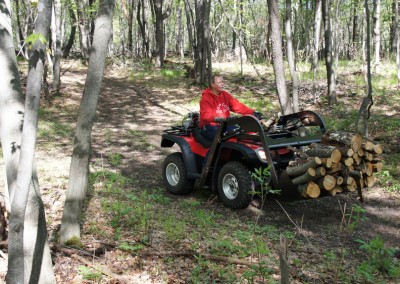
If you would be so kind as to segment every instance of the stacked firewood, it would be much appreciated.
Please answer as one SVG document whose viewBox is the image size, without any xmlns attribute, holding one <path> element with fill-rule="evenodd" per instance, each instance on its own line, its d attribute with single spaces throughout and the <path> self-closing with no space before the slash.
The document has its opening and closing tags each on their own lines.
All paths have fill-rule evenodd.
<svg viewBox="0 0 400 284">
<path fill-rule="evenodd" d="M 298 158 L 289 164 L 286 171 L 293 184 L 297 186 L 299 192 L 303 197 L 310 198 L 316 198 L 323 194 L 335 195 L 342 192 L 350 191 L 350 192 L 373 186 L 375 181 L 374 173 L 382 170 L 383 166 L 382 153 L 383 151 L 382 146 L 364 138 L 358 134 L 353 134 L 345 132 L 325 133 L 320 144 L 314 143 L 299 153 Z"/>
</svg>

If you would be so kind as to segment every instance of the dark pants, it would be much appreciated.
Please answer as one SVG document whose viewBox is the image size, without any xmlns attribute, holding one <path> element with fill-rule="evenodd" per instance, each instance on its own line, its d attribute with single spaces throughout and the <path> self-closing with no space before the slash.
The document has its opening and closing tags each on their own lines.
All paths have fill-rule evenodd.
<svg viewBox="0 0 400 284">
<path fill-rule="evenodd" d="M 204 126 L 202 130 L 201 129 L 201 134 L 208 139 L 212 141 L 213 141 L 217 131 L 218 127 L 219 126 L 213 126 L 207 125 L 209 126 Z"/>
<path fill-rule="evenodd" d="M 209 126 L 204 126 L 201 131 L 202 136 L 203 136 L 212 142 L 213 141 L 219 126 L 213 126 L 207 125 Z M 230 131 L 236 128 L 236 126 L 228 126 L 226 129 L 226 131 Z M 203 162 L 203 167 L 209 155 L 209 151 L 208 151 Z"/>
<path fill-rule="evenodd" d="M 208 139 L 212 141 L 213 141 L 219 126 L 213 126 L 207 125 L 209 126 L 204 126 L 202 130 L 201 129 L 201 134 Z M 227 126 L 225 131 L 227 132 L 235 129 L 237 127 L 235 126 Z"/>
</svg>

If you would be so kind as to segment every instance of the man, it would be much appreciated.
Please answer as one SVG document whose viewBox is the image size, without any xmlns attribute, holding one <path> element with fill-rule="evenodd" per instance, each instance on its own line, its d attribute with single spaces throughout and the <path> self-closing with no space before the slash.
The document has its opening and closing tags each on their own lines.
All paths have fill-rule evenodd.
<svg viewBox="0 0 400 284">
<path fill-rule="evenodd" d="M 256 112 L 252 109 L 241 103 L 229 93 L 223 89 L 224 83 L 222 76 L 214 75 L 210 86 L 203 91 L 200 103 L 200 124 L 199 126 L 202 131 L 202 135 L 208 139 L 213 140 L 219 124 L 217 123 L 229 117 L 231 111 L 243 115 L 252 114 L 257 117 L 261 114 Z"/>
</svg>

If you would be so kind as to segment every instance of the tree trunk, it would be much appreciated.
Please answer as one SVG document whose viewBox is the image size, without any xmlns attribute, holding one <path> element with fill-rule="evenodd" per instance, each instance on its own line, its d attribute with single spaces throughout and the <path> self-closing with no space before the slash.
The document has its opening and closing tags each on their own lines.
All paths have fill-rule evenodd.
<svg viewBox="0 0 400 284">
<path fill-rule="evenodd" d="M 164 20 L 169 16 L 170 12 L 170 7 L 167 8 L 166 12 L 163 12 L 163 5 L 164 1 L 162 0 L 152 0 L 153 7 L 155 12 L 155 67 L 158 68 L 162 68 L 164 65 L 165 48 L 164 33 Z"/>
<path fill-rule="evenodd" d="M 316 0 L 315 14 L 314 23 L 314 36 L 313 57 L 313 63 L 312 67 L 313 73 L 313 94 L 314 102 L 315 104 L 317 99 L 316 95 L 316 92 L 315 83 L 318 67 L 318 61 L 319 61 L 318 57 L 319 43 L 321 24 L 322 11 L 321 8 L 321 0 Z"/>
<path fill-rule="evenodd" d="M 357 46 L 359 46 L 359 42 L 358 23 L 358 13 L 359 1 L 353 1 L 353 19 L 352 38 L 352 54 L 351 58 L 353 58 L 355 54 L 354 55 L 356 48 L 357 50 Z"/>
<path fill-rule="evenodd" d="M 210 40 L 210 30 L 209 25 L 210 7 L 211 3 L 207 0 L 197 0 L 196 3 L 195 14 L 196 12 L 196 35 L 197 43 L 195 49 L 195 74 L 196 82 L 200 84 L 209 84 L 210 82 L 212 70 L 211 69 L 211 64 L 210 57 L 211 59 Z"/>
<path fill-rule="evenodd" d="M 396 41 L 396 60 L 397 70 L 398 86 L 400 86 L 400 23 L 399 16 L 400 12 L 399 3 L 397 0 L 395 0 L 396 4 L 395 5 L 395 20 L 396 26 L 395 31 L 396 37 L 395 35 Z"/>
<path fill-rule="evenodd" d="M 26 36 L 23 31 L 22 26 L 20 15 L 21 14 L 20 9 L 20 1 L 18 0 L 15 1 L 15 5 L 16 13 L 15 11 L 18 29 L 18 38 L 17 36 L 18 42 L 18 55 L 22 55 L 24 58 L 28 59 L 27 46 L 22 44 L 25 40 Z"/>
<path fill-rule="evenodd" d="M 378 72 L 380 61 L 380 46 L 381 42 L 380 37 L 380 8 L 381 10 L 380 0 L 374 0 L 373 3 L 373 32 L 374 36 L 375 52 L 375 58 L 374 73 L 377 74 Z"/>
<path fill-rule="evenodd" d="M 184 29 L 182 17 L 182 5 L 179 5 L 177 8 L 177 17 L 176 22 L 177 20 L 176 29 L 177 27 L 176 34 L 176 39 L 175 50 L 177 54 L 180 54 L 180 57 L 182 61 L 184 58 Z"/>
<path fill-rule="evenodd" d="M 145 15 L 145 6 L 144 8 L 145 3 L 144 0 L 140 0 L 138 1 L 137 14 L 137 19 L 141 36 L 142 36 L 142 53 L 146 59 L 147 58 L 150 57 L 150 49 L 149 40 L 146 34 L 146 29 L 147 23 Z"/>
<path fill-rule="evenodd" d="M 73 8 L 71 4 L 72 3 L 68 3 L 68 11 L 70 16 L 70 20 L 71 30 L 67 43 L 63 49 L 63 58 L 68 58 L 69 56 L 70 51 L 74 43 L 76 31 L 76 16 Z"/>
<path fill-rule="evenodd" d="M 127 1 L 122 1 L 121 5 L 122 7 L 123 13 L 127 21 L 128 27 L 128 48 L 130 56 L 132 55 L 133 51 L 133 28 L 134 8 L 134 1 L 128 1 L 128 3 L 125 2 Z M 129 7 L 128 5 L 129 3 Z"/>
<path fill-rule="evenodd" d="M 283 60 L 281 32 L 279 12 L 277 2 L 277 0 L 267 0 L 268 4 L 268 12 L 271 25 L 271 34 L 272 54 L 272 58 L 274 70 L 276 87 L 277 87 L 278 96 L 281 108 L 284 115 L 289 114 L 293 112 L 287 92 L 285 77 L 284 63 Z"/>
<path fill-rule="evenodd" d="M 15 140 L 9 142 L 3 135 L 9 136 L 2 131 L 2 145 L 11 155 L 5 155 L 6 166 L 11 158 L 15 161 L 12 168 L 6 167 L 6 171 L 9 170 L 12 178 L 7 180 L 11 200 L 11 207 L 8 250 L 9 255 L 8 264 L 7 283 L 55 283 L 55 279 L 47 239 L 47 234 L 44 207 L 41 199 L 38 181 L 35 171 L 34 158 L 36 139 L 40 93 L 43 69 L 46 56 L 46 47 L 39 39 L 32 46 L 31 56 L 29 62 L 29 67 L 25 107 L 25 111 L 21 110 L 20 97 L 21 91 L 16 62 L 14 54 L 8 53 L 8 59 L 11 70 L 9 76 L 14 76 L 13 86 L 17 87 L 6 100 L 12 102 L 11 116 L 23 116 L 23 132 L 21 137 L 21 128 L 15 129 L 8 128 Z M 40 8 L 36 20 L 34 33 L 39 34 L 48 39 L 51 18 L 52 4 L 51 0 L 43 0 L 38 3 Z M 4 37 L 8 52 L 14 51 L 10 33 Z M 19 162 L 15 160 L 19 154 Z M 21 117 L 17 120 L 20 125 Z M 14 174 L 18 168 L 17 175 Z M 19 144 L 21 140 L 20 151 Z"/>
<path fill-rule="evenodd" d="M 367 96 L 363 98 L 362 104 L 361 104 L 355 124 L 355 129 L 358 133 L 358 126 L 360 117 L 362 118 L 363 124 L 363 135 L 368 138 L 368 128 L 367 121 L 370 116 L 370 109 L 373 105 L 372 90 L 371 71 L 370 40 L 370 14 L 368 4 L 368 0 L 365 0 L 364 5 L 366 21 L 366 58 L 367 70 L 366 74 L 367 82 Z"/>
<path fill-rule="evenodd" d="M 332 36 L 330 20 L 330 5 L 329 0 L 322 0 L 322 10 L 324 25 L 325 47 L 325 58 L 327 74 L 328 96 L 328 102 L 330 106 L 334 105 L 337 101 L 336 92 L 335 72 L 333 66 L 333 59 L 332 48 L 333 50 Z"/>
<path fill-rule="evenodd" d="M 194 53 L 193 53 L 195 45 L 195 38 L 193 30 L 194 22 L 193 17 L 193 13 L 189 3 L 188 4 L 188 0 L 185 0 L 185 7 L 186 19 L 188 35 L 189 49 L 189 53 L 192 59 L 194 60 Z"/>
<path fill-rule="evenodd" d="M 96 18 L 93 42 L 90 55 L 87 78 L 79 111 L 75 136 L 73 153 L 71 163 L 68 187 L 64 209 L 61 223 L 60 238 L 61 244 L 69 240 L 74 236 L 80 238 L 80 223 L 82 210 L 87 188 L 90 153 L 91 149 L 91 135 L 102 79 L 109 41 L 111 37 L 112 27 L 112 19 L 115 1 L 105 0 L 101 0 L 99 4 L 99 10 Z"/>
<path fill-rule="evenodd" d="M 61 46 L 61 0 L 55 0 L 54 3 L 54 10 L 56 34 L 55 49 L 54 53 L 53 72 L 53 88 L 55 91 L 55 95 L 58 95 L 59 93 L 61 83 L 60 80 L 60 74 Z"/>
<path fill-rule="evenodd" d="M 9 20 L 0 23 L 0 63 L 3 68 L 4 73 L 0 76 L 0 134 L 6 177 L 4 194 L 7 211 L 11 211 L 11 201 L 15 194 L 15 190 L 20 149 L 22 124 L 24 116 L 24 99 L 20 80 L 19 76 L 17 63 L 14 51 L 14 46 L 12 36 L 12 29 L 10 15 L 10 0 L 0 0 L 0 4 L 6 8 L 0 11 L 2 17 Z M 8 22 L 10 25 L 3 25 Z"/>
<path fill-rule="evenodd" d="M 76 0 L 78 18 L 79 28 L 79 34 L 81 53 L 85 61 L 88 62 L 89 58 L 89 52 L 90 42 L 89 35 L 90 37 L 90 32 L 88 16 L 86 12 L 86 7 L 90 6 L 89 5 L 88 0 Z"/>
<path fill-rule="evenodd" d="M 292 11 L 291 6 L 291 0 L 286 0 L 286 12 L 285 29 L 287 44 L 287 53 L 288 63 L 290 71 L 292 82 L 292 89 L 293 107 L 293 111 L 298 113 L 299 109 L 298 85 L 297 75 L 295 65 L 295 61 L 293 47 L 292 39 L 291 24 L 291 15 Z"/>
</svg>

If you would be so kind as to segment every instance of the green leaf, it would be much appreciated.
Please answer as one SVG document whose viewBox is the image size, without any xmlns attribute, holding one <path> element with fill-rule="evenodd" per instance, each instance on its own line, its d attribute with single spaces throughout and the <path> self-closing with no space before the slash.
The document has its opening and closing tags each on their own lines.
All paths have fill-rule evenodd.
<svg viewBox="0 0 400 284">
<path fill-rule="evenodd" d="M 46 38 L 40 33 L 34 33 L 30 35 L 25 39 L 25 42 L 29 48 L 33 46 L 36 42 L 38 40 L 39 40 L 41 44 L 46 44 L 47 42 Z"/>
</svg>

